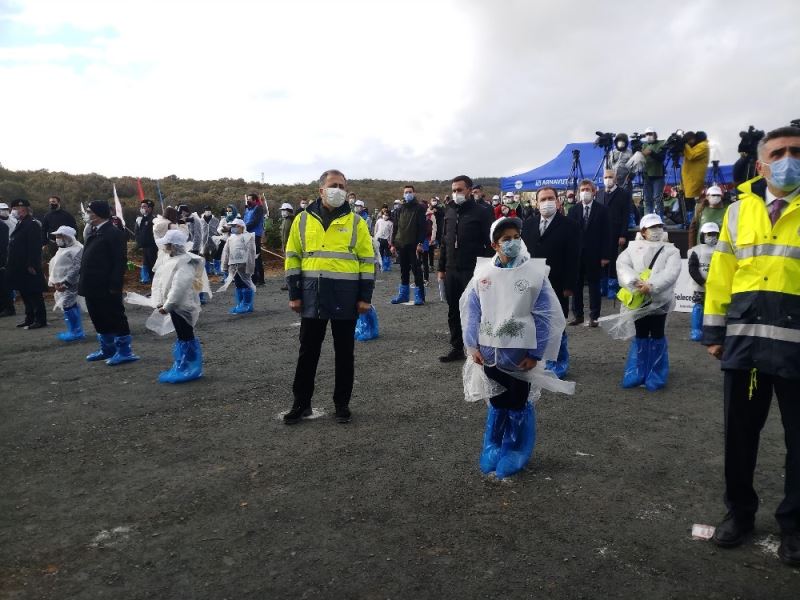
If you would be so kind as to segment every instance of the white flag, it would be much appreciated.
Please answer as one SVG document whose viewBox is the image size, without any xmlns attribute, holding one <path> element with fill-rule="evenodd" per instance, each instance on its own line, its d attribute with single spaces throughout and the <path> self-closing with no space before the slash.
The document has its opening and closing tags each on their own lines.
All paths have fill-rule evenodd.
<svg viewBox="0 0 800 600">
<path fill-rule="evenodd" d="M 115 206 L 115 214 L 120 220 L 124 229 L 126 226 L 123 214 L 121 203 L 118 196 L 115 184 L 113 184 L 113 190 Z"/>
</svg>

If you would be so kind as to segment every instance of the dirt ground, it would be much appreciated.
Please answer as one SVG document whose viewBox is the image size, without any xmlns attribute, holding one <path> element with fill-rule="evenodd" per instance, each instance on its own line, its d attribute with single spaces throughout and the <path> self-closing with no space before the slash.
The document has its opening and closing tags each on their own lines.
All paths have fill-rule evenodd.
<svg viewBox="0 0 800 600">
<path fill-rule="evenodd" d="M 374 299 L 380 318 L 380 339 L 357 345 L 353 422 L 339 426 L 331 419 L 333 360 L 331 339 L 325 340 L 314 404 L 327 414 L 289 428 L 278 417 L 291 403 L 290 388 L 298 346 L 298 319 L 288 309 L 277 278 L 258 290 L 253 315 L 230 316 L 231 292 L 215 297 L 202 314 L 198 329 L 205 353 L 205 378 L 179 386 L 158 385 L 156 375 L 171 364 L 172 337 L 159 338 L 144 329 L 146 309 L 128 309 L 139 362 L 113 368 L 84 361 L 95 340 L 66 345 L 53 338 L 64 325 L 54 312 L 49 328 L 29 332 L 13 328 L 18 319 L 0 319 L 0 351 L 4 373 L 0 406 L 0 597 L 4 599 L 190 599 L 355 598 L 359 599 L 486 598 L 800 598 L 800 570 L 786 567 L 777 560 L 778 529 L 772 515 L 782 495 L 784 448 L 776 407 L 762 437 L 757 483 L 763 503 L 753 543 L 727 552 L 690 537 L 692 523 L 715 524 L 722 515 L 722 374 L 700 345 L 688 341 L 688 315 L 674 315 L 667 326 L 672 366 L 668 388 L 658 393 L 619 389 L 627 344 L 610 340 L 600 329 L 570 328 L 571 377 L 578 385 L 573 397 L 545 393 L 538 405 L 538 439 L 531 465 L 520 476 L 503 483 L 482 476 L 477 465 L 485 414 L 485 406 L 463 402 L 460 364 L 443 365 L 435 358 L 446 350 L 446 306 L 434 298 L 424 307 L 389 305 L 399 277 L 396 270 L 379 277 Z"/>
</svg>

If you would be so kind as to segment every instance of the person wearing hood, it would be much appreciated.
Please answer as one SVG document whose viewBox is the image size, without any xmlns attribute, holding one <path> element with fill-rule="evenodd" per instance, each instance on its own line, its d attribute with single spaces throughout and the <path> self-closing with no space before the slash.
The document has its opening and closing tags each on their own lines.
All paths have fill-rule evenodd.
<svg viewBox="0 0 800 600">
<path fill-rule="evenodd" d="M 87 211 L 91 228 L 90 233 L 86 239 L 81 260 L 78 288 L 78 294 L 85 298 L 87 310 L 97 333 L 100 348 L 86 357 L 87 362 L 105 360 L 106 364 L 112 366 L 140 359 L 131 349 L 132 338 L 125 312 L 122 295 L 127 258 L 122 233 L 111 224 L 111 208 L 106 201 L 93 201 L 88 206 Z"/>
<path fill-rule="evenodd" d="M 9 236 L 10 236 L 16 226 L 17 222 L 17 218 L 11 212 L 11 210 L 8 205 L 4 202 L 0 202 L 0 222 L 4 223 L 7 227 Z"/>
<path fill-rule="evenodd" d="M 231 204 L 226 206 L 225 211 L 219 220 L 217 231 L 219 237 L 219 241 L 216 252 L 214 262 L 214 266 L 215 270 L 220 276 L 224 276 L 225 274 L 221 267 L 221 258 L 224 247 L 230 235 L 230 224 L 234 219 L 238 218 L 238 211 L 235 205 Z"/>
<path fill-rule="evenodd" d="M 614 139 L 614 145 L 611 151 L 609 168 L 615 172 L 616 185 L 626 189 L 630 192 L 632 187 L 630 167 L 628 165 L 628 161 L 632 158 L 632 153 L 629 147 L 629 139 L 627 134 L 623 133 L 618 133 Z"/>
<path fill-rule="evenodd" d="M 27 329 L 38 329 L 47 325 L 46 311 L 43 296 L 46 285 L 42 270 L 42 236 L 40 223 L 33 218 L 29 201 L 24 199 L 17 199 L 12 204 L 12 208 L 16 209 L 18 221 L 14 230 L 9 239 L 6 275 L 9 288 L 18 290 L 25 306 L 25 320 L 16 326 Z"/>
<path fill-rule="evenodd" d="M 397 296 L 391 299 L 391 304 L 396 304 L 408 302 L 410 297 L 410 274 L 413 269 L 415 282 L 414 299 L 414 305 L 423 305 L 425 301 L 425 292 L 424 281 L 419 257 L 422 253 L 427 229 L 426 224 L 425 209 L 417 200 L 414 185 L 405 185 L 403 191 L 404 202 L 398 213 L 392 248 L 398 255 L 400 260 L 401 278 Z"/>
<path fill-rule="evenodd" d="M 684 134 L 684 143 L 683 162 L 681 166 L 681 173 L 684 196 L 685 214 L 685 222 L 687 226 L 692 222 L 695 209 L 696 202 L 700 197 L 705 184 L 705 180 L 710 156 L 710 148 L 706 133 L 702 131 L 693 132 L 689 131 Z"/>
<path fill-rule="evenodd" d="M 67 331 L 57 334 L 57 338 L 63 341 L 68 342 L 84 339 L 85 335 L 83 329 L 77 290 L 80 272 L 80 268 L 83 251 L 83 245 L 76 241 L 76 232 L 74 228 L 67 226 L 61 226 L 50 235 L 54 238 L 58 250 L 50 261 L 48 270 L 49 276 L 48 285 L 55 289 L 54 295 L 55 307 L 63 310 Z"/>
<path fill-rule="evenodd" d="M 727 205 L 724 201 L 722 189 L 718 185 L 713 185 L 707 189 L 704 200 L 696 208 L 694 216 L 688 230 L 688 236 L 690 248 L 697 243 L 698 230 L 702 228 L 706 223 L 715 223 L 720 229 L 727 209 Z"/>
<path fill-rule="evenodd" d="M 691 248 L 687 253 L 689 274 L 693 281 L 693 308 L 691 318 L 691 341 L 702 341 L 703 333 L 702 327 L 703 323 L 703 306 L 705 298 L 705 285 L 714 249 L 719 237 L 719 226 L 713 222 L 703 224 L 700 231 L 701 243 Z"/>
<path fill-rule="evenodd" d="M 188 232 L 188 240 L 190 243 L 190 250 L 195 254 L 201 254 L 202 251 L 201 242 L 202 244 L 201 233 L 202 228 L 199 215 L 195 212 L 186 204 L 178 205 L 179 223 L 186 225 Z"/>
<path fill-rule="evenodd" d="M 142 256 L 142 265 L 140 269 L 140 283 L 146 284 L 151 282 L 153 270 L 157 259 L 157 248 L 155 241 L 153 230 L 155 217 L 153 213 L 154 205 L 154 201 L 147 199 L 143 199 L 140 204 L 140 214 L 136 220 L 134 234 L 137 247 L 141 250 Z"/>
<path fill-rule="evenodd" d="M 205 259 L 205 269 L 207 276 L 220 275 L 215 266 L 214 259 L 217 250 L 215 242 L 213 238 L 219 226 L 219 219 L 213 214 L 212 207 L 207 205 L 197 220 L 199 224 L 199 242 L 197 245 L 200 255 Z M 195 246 L 193 244 L 193 252 Z"/>
<path fill-rule="evenodd" d="M 531 259 L 521 238 L 522 222 L 517 218 L 500 218 L 491 225 L 489 241 L 496 254 L 490 259 L 478 259 L 474 274 L 460 300 L 463 337 L 463 343 L 471 360 L 480 365 L 487 379 L 502 387 L 503 391 L 490 397 L 480 461 L 481 471 L 486 474 L 494 472 L 499 479 L 513 475 L 524 468 L 532 454 L 536 436 L 535 413 L 533 403 L 529 401 L 532 381 L 530 375 L 541 361 L 555 357 L 565 325 L 565 320 L 557 298 L 547 278 L 548 269 L 543 259 Z"/>
<path fill-rule="evenodd" d="M 618 296 L 621 302 L 620 314 L 602 318 L 600 325 L 618 339 L 627 339 L 635 335 L 631 342 L 622 382 L 622 388 L 632 388 L 644 385 L 648 391 L 655 391 L 666 386 L 669 369 L 667 341 L 665 337 L 666 317 L 675 305 L 674 289 L 681 271 L 682 264 L 679 250 L 671 243 L 664 241 L 664 227 L 662 219 L 657 214 L 651 213 L 642 217 L 640 233 L 617 258 L 617 271 L 621 288 Z"/>
<path fill-rule="evenodd" d="M 156 240 L 159 247 L 167 256 L 154 275 L 151 291 L 151 298 L 160 314 L 170 316 L 177 338 L 173 348 L 174 361 L 170 369 L 159 374 L 158 381 L 162 383 L 180 383 L 200 378 L 203 374 L 202 368 L 203 362 L 201 345 L 194 332 L 201 310 L 199 294 L 211 295 L 203 258 L 187 251 L 188 242 L 186 234 L 180 230 L 173 229 L 166 232 L 165 236 Z"/>
<path fill-rule="evenodd" d="M 393 228 L 393 224 L 390 218 L 388 207 L 381 210 L 380 214 L 375 226 L 374 237 L 378 242 L 380 254 L 382 262 L 382 272 L 391 272 L 392 257 L 390 248 L 392 244 Z"/>
<path fill-rule="evenodd" d="M 226 290 L 232 282 L 235 286 L 234 295 L 236 304 L 229 312 L 233 314 L 241 314 L 253 312 L 253 303 L 256 286 L 252 278 L 255 270 L 256 254 L 255 234 L 248 232 L 244 221 L 237 218 L 229 223 L 230 234 L 222 253 L 222 270 L 227 273 L 226 281 L 217 292 Z"/>
</svg>

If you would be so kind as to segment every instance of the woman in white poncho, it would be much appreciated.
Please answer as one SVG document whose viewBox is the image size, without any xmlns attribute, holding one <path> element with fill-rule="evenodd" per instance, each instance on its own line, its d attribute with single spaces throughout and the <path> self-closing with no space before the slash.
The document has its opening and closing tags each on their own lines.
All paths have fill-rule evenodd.
<svg viewBox="0 0 800 600">
<path fill-rule="evenodd" d="M 529 401 L 532 385 L 571 392 L 570 383 L 561 381 L 544 369 L 544 360 L 554 360 L 558 352 L 565 321 L 559 302 L 547 278 L 549 269 L 543 259 L 531 259 L 520 237 L 522 222 L 517 218 L 501 218 L 494 222 L 490 231 L 491 243 L 497 254 L 491 259 L 479 259 L 473 276 L 460 300 L 463 337 L 469 361 L 465 366 L 465 391 L 474 377 L 475 365 L 481 365 L 488 384 L 489 406 L 480 461 L 481 470 L 485 473 L 495 472 L 498 478 L 507 477 L 523 469 L 531 457 L 535 441 L 535 416 L 533 404 Z"/>
<path fill-rule="evenodd" d="M 155 241 L 165 255 L 153 277 L 151 292 L 151 300 L 162 315 L 169 314 L 175 329 L 177 337 L 173 350 L 174 362 L 171 369 L 160 373 L 158 380 L 163 383 L 178 383 L 193 380 L 202 376 L 202 353 L 200 343 L 193 332 L 201 311 L 199 293 L 211 294 L 204 266 L 204 259 L 187 251 L 187 235 L 179 229 L 171 229 Z"/>
<path fill-rule="evenodd" d="M 61 226 L 54 232 L 50 234 L 54 238 L 58 249 L 49 264 L 49 274 L 48 285 L 55 288 L 54 298 L 55 302 L 55 308 L 61 308 L 64 313 L 64 320 L 67 326 L 67 331 L 56 334 L 58 339 L 68 342 L 84 339 L 85 335 L 82 327 L 81 310 L 78 301 L 77 287 L 83 250 L 83 245 L 76 241 L 76 230 L 68 226 Z"/>
<path fill-rule="evenodd" d="M 223 271 L 228 273 L 225 282 L 217 292 L 226 290 L 232 282 L 235 286 L 235 298 L 236 304 L 229 312 L 233 314 L 249 313 L 253 311 L 253 300 L 256 287 L 251 279 L 255 269 L 256 252 L 255 235 L 246 231 L 245 224 L 242 219 L 236 218 L 229 223 L 230 235 L 224 246 L 221 258 L 221 266 Z"/>
<path fill-rule="evenodd" d="M 616 263 L 622 303 L 619 314 L 604 317 L 599 320 L 600 326 L 617 339 L 632 338 L 621 387 L 630 388 L 644 385 L 650 392 L 665 387 L 669 369 L 667 342 L 665 335 L 666 317 L 675 306 L 674 291 L 681 269 L 681 259 L 679 251 L 674 245 L 666 241 L 663 222 L 656 213 L 644 215 L 640 223 L 641 231 L 637 236 L 619 256 Z"/>
</svg>

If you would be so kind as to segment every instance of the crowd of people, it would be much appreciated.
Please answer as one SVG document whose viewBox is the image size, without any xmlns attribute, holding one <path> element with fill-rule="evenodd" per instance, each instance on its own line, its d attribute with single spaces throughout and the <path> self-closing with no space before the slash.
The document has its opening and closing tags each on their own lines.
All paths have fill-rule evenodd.
<svg viewBox="0 0 800 600">
<path fill-rule="evenodd" d="M 292 426 L 311 415 L 316 371 L 329 320 L 335 356 L 334 418 L 341 424 L 351 421 L 350 401 L 354 382 L 354 334 L 358 317 L 371 311 L 376 273 L 400 265 L 400 284 L 391 304 L 425 305 L 430 271 L 434 268 L 448 307 L 449 347 L 439 359 L 443 364 L 464 361 L 465 386 L 487 400 L 488 410 L 479 463 L 482 470 L 502 478 L 515 474 L 529 462 L 536 441 L 536 414 L 532 400 L 540 388 L 567 392 L 569 326 L 600 327 L 616 339 L 631 340 L 620 386 L 655 391 L 667 385 L 669 369 L 666 322 L 673 307 L 682 258 L 669 239 L 656 200 L 661 196 L 658 172 L 648 172 L 645 214 L 630 228 L 632 199 L 627 184 L 630 173 L 610 168 L 605 171 L 601 190 L 589 178 L 579 182 L 577 198 L 547 185 L 537 190 L 531 203 L 513 192 L 487 200 L 483 189 L 464 174 L 452 179 L 448 197 L 422 200 L 412 184 L 402 188 L 402 198 L 370 215 L 364 202 L 348 191 L 346 175 L 333 168 L 320 176 L 318 199 L 296 209 L 287 202 L 280 207 L 289 308 L 300 315 L 300 345 L 292 391 L 294 400 L 283 421 Z M 688 263 L 696 294 L 690 334 L 720 360 L 724 374 L 726 515 L 712 539 L 720 548 L 740 545 L 752 530 L 759 502 L 753 484 L 759 438 L 774 391 L 781 413 L 787 453 L 784 498 L 776 513 L 782 536 L 779 556 L 790 565 L 800 564 L 800 334 L 800 128 L 784 127 L 768 133 L 759 144 L 758 176 L 739 186 L 738 201 L 726 207 L 719 187 L 686 182 L 686 194 L 699 201 L 695 213 L 696 231 Z M 58 337 L 67 343 L 85 338 L 81 322 L 80 297 L 97 332 L 99 348 L 85 358 L 114 365 L 136 360 L 123 302 L 123 273 L 126 263 L 124 234 L 112 223 L 108 202 L 90 202 L 84 244 L 77 242 L 75 223 L 53 196 L 47 218 L 36 222 L 25 199 L 0 206 L 0 237 L 3 315 L 14 314 L 13 290 L 19 292 L 25 306 L 25 320 L 18 326 L 35 330 L 47 324 L 42 293 L 48 284 L 55 289 L 55 304 L 64 311 L 67 330 Z M 141 281 L 151 283 L 150 301 L 156 314 L 169 319 L 176 333 L 172 367 L 158 376 L 162 383 L 178 383 L 202 377 L 202 350 L 194 331 L 203 305 L 212 297 L 208 276 L 223 275 L 222 291 L 234 283 L 236 314 L 252 312 L 254 293 L 263 279 L 260 251 L 265 209 L 256 194 L 249 194 L 243 216 L 230 204 L 220 219 L 208 207 L 199 215 L 182 205 L 153 216 L 153 202 L 143 200 L 134 235 L 143 257 Z M 602 295 L 619 299 L 619 313 L 601 316 Z M 686 143 L 702 162 L 704 137 L 697 134 Z M 657 137 L 653 131 L 643 147 L 656 153 Z M 617 159 L 624 167 L 626 144 L 616 144 Z M 47 282 L 43 273 L 43 252 L 50 255 Z M 585 314 L 584 287 L 588 287 L 588 321 Z"/>
</svg>

